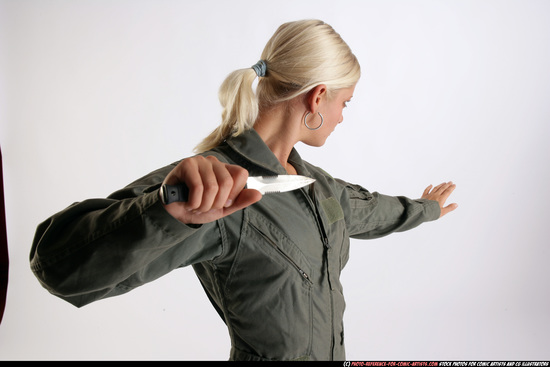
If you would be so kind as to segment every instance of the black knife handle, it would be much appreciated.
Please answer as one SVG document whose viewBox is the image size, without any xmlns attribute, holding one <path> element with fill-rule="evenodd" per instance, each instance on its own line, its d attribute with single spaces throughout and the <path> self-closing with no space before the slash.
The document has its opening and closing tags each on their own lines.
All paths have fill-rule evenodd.
<svg viewBox="0 0 550 367">
<path fill-rule="evenodd" d="M 165 205 L 170 204 L 176 202 L 184 202 L 188 201 L 189 191 L 188 187 L 185 184 L 181 183 L 176 185 L 169 185 L 165 184 L 161 186 L 160 192 L 161 200 Z"/>
</svg>

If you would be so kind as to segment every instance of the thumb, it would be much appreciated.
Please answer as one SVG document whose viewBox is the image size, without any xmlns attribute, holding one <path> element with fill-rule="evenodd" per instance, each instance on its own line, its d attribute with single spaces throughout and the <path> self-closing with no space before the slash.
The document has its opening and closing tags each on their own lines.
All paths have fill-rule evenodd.
<svg viewBox="0 0 550 367">
<path fill-rule="evenodd" d="M 445 207 L 441 208 L 441 211 L 440 218 L 454 210 L 458 208 L 458 204 L 456 203 L 452 203 Z"/>
<path fill-rule="evenodd" d="M 231 214 L 239 210 L 241 210 L 257 202 L 262 199 L 262 194 L 258 190 L 252 189 L 243 189 L 238 196 L 231 206 L 224 208 L 224 216 Z"/>
</svg>

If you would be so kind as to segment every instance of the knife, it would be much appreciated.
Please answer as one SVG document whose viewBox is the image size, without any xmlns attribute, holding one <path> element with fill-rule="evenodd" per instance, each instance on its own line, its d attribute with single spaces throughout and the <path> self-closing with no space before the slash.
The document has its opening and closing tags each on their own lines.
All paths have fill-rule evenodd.
<svg viewBox="0 0 550 367">
<path fill-rule="evenodd" d="M 313 183 L 315 179 L 304 176 L 296 175 L 280 175 L 278 176 L 250 176 L 247 180 L 247 188 L 259 190 L 264 196 L 264 194 L 285 192 L 295 190 Z M 160 191 L 161 201 L 166 205 L 175 202 L 185 202 L 188 200 L 189 190 L 185 184 L 182 183 L 174 185 L 169 185 L 165 184 L 161 186 Z"/>
</svg>

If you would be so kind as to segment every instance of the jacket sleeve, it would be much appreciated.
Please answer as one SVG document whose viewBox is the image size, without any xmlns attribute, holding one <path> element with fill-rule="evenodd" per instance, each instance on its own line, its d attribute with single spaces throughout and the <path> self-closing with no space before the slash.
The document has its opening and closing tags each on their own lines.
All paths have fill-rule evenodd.
<svg viewBox="0 0 550 367">
<path fill-rule="evenodd" d="M 346 224 L 351 238 L 370 239 L 385 236 L 393 232 L 402 232 L 416 227 L 422 223 L 438 219 L 440 215 L 440 207 L 437 201 L 422 199 L 413 200 L 403 196 L 388 196 L 376 192 L 372 193 L 360 186 L 337 180 L 340 184 L 344 186 L 342 202 L 346 220 Z"/>
<path fill-rule="evenodd" d="M 41 284 L 51 293 L 79 307 L 99 299 L 121 294 L 161 276 L 176 268 L 212 259 L 222 253 L 221 237 L 216 222 L 200 226 L 189 226 L 178 221 L 167 213 L 159 199 L 159 187 L 172 166 L 168 166 L 152 173 L 103 199 L 89 199 L 72 205 L 41 223 L 37 228 L 30 255 L 31 268 Z"/>
</svg>

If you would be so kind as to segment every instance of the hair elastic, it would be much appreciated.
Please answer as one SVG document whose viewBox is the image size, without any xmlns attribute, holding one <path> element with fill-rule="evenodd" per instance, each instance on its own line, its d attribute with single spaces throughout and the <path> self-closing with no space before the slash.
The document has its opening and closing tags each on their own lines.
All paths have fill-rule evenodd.
<svg viewBox="0 0 550 367">
<path fill-rule="evenodd" d="M 267 66 L 264 60 L 259 60 L 256 64 L 251 67 L 256 73 L 258 77 L 263 77 L 266 75 L 267 67 Z"/>
</svg>

